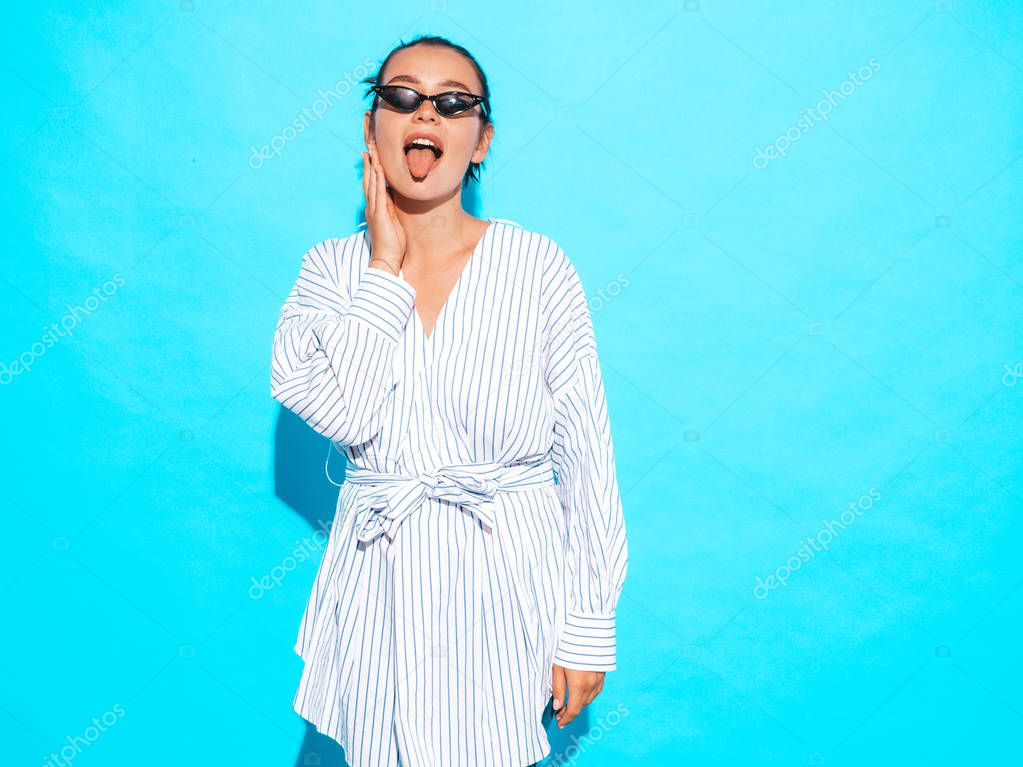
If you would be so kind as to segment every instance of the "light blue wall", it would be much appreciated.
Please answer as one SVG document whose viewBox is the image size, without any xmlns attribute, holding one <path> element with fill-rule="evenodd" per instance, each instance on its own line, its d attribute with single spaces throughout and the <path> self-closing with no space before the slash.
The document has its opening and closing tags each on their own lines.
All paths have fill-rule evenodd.
<svg viewBox="0 0 1023 767">
<path fill-rule="evenodd" d="M 36 766 L 78 736 L 73 765 L 301 765 L 308 750 L 337 765 L 337 754 L 290 709 L 302 662 L 291 648 L 321 549 L 315 521 L 331 517 L 336 490 L 323 475 L 324 442 L 269 398 L 269 353 L 275 318 L 309 245 L 354 231 L 361 213 L 361 88 L 344 93 L 398 41 L 427 31 L 447 36 L 476 53 L 491 80 L 497 133 L 480 190 L 465 202 L 475 215 L 507 218 L 556 238 L 579 268 L 592 301 L 629 529 L 631 564 L 619 611 L 620 663 L 597 700 L 565 733 L 549 727 L 559 753 L 593 729 L 579 765 L 964 765 L 1018 759 L 1023 700 L 1019 637 L 1021 618 L 1023 319 L 1023 8 L 1012 2 L 717 2 L 449 4 L 197 3 L 10 5 L 2 25 L 0 157 L 5 238 L 1 273 L 4 451 L 0 736 L 4 765 Z M 298 117 L 302 127 L 261 163 L 250 158 Z M 251 583 L 279 567 L 286 577 L 255 599 Z M 326 112 L 311 120 L 303 114 L 333 89 Z M 314 556 L 287 568 L 304 548 Z"/>
</svg>

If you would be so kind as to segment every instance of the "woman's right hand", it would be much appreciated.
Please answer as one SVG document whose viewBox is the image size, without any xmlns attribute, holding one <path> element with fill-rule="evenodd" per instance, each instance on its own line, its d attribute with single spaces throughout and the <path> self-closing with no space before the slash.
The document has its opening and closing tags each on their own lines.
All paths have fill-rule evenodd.
<svg viewBox="0 0 1023 767">
<path fill-rule="evenodd" d="M 363 187 L 366 200 L 366 216 L 372 248 L 372 260 L 383 260 L 392 270 L 395 275 L 399 274 L 405 255 L 406 239 L 405 232 L 396 215 L 393 201 L 387 188 L 385 175 L 377 153 L 375 143 L 370 142 L 368 152 L 362 152 L 363 160 Z"/>
</svg>

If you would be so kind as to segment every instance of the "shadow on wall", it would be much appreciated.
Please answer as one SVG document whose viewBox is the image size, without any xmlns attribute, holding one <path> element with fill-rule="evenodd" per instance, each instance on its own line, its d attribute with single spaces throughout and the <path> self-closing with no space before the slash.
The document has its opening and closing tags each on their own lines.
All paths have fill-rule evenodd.
<svg viewBox="0 0 1023 767">
<path fill-rule="evenodd" d="M 551 744 L 551 753 L 544 759 L 529 767 L 559 767 L 573 763 L 577 755 L 570 748 L 578 749 L 578 741 L 584 737 L 589 727 L 587 709 L 583 710 L 570 725 L 560 731 L 553 717 L 553 712 L 549 704 L 543 714 L 542 720 Z M 329 737 L 317 732 L 314 726 L 307 722 L 306 733 L 294 767 L 349 767 L 342 748 L 338 743 Z"/>
<path fill-rule="evenodd" d="M 274 435 L 274 479 L 275 495 L 306 521 L 311 531 L 328 529 L 332 524 L 337 508 L 339 489 L 328 480 L 324 468 L 330 441 L 311 430 L 294 412 L 278 405 L 278 415 Z M 318 733 L 313 725 L 307 722 L 305 734 L 294 767 L 349 767 L 340 744 L 329 737 Z M 335 450 L 331 456 L 330 473 L 336 482 L 344 481 L 345 457 Z M 295 616 L 294 630 L 297 636 L 301 609 L 305 606 L 301 603 Z M 298 677 L 294 685 L 297 692 Z"/>
<path fill-rule="evenodd" d="M 307 723 L 305 736 L 294 767 L 349 767 L 340 744 L 328 736 L 318 733 L 312 724 Z"/>
<path fill-rule="evenodd" d="M 279 405 L 274 441 L 274 483 L 276 496 L 295 511 L 315 530 L 332 523 L 337 507 L 339 488 L 327 480 L 324 467 L 328 453 L 329 441 L 315 432 L 293 412 Z M 335 481 L 342 482 L 344 478 L 345 456 L 334 449 L 330 461 L 330 472 Z"/>
</svg>

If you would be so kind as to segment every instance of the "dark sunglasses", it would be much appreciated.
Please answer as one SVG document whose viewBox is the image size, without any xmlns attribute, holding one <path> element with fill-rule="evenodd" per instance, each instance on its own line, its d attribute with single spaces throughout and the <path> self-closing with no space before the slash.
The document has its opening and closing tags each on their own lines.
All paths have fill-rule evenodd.
<svg viewBox="0 0 1023 767">
<path fill-rule="evenodd" d="M 370 89 L 389 105 L 402 112 L 410 113 L 416 111 L 425 100 L 430 100 L 437 112 L 442 115 L 448 117 L 456 115 L 471 109 L 478 104 L 482 104 L 484 115 L 488 114 L 487 98 L 481 96 L 459 91 L 448 91 L 428 96 L 421 93 L 410 87 L 394 85 L 376 85 Z"/>
</svg>

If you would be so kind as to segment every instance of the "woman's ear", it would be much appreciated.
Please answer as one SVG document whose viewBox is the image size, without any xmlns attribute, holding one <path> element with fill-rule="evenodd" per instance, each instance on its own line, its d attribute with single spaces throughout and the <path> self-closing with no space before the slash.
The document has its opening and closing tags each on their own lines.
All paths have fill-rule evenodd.
<svg viewBox="0 0 1023 767">
<path fill-rule="evenodd" d="M 489 150 L 489 146 L 492 140 L 494 131 L 493 123 L 488 122 L 481 132 L 481 135 L 476 148 L 473 153 L 471 160 L 475 163 L 481 163 L 485 158 Z"/>
<path fill-rule="evenodd" d="M 364 142 L 367 148 L 368 147 L 373 136 L 374 130 L 374 122 L 372 110 L 367 110 L 364 114 Z"/>
</svg>

